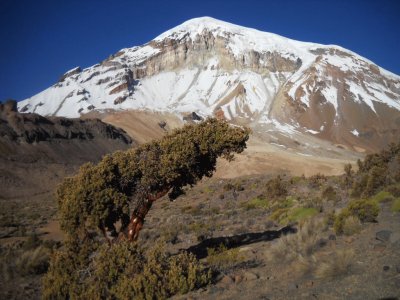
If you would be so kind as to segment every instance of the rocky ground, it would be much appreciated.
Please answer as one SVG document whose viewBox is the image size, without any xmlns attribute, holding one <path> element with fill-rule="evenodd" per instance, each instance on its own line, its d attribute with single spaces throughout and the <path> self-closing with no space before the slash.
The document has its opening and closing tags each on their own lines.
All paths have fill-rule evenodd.
<svg viewBox="0 0 400 300">
<path fill-rule="evenodd" d="M 376 222 L 351 224 L 346 234 L 336 234 L 329 220 L 333 210 L 337 212 L 348 204 L 350 199 L 347 193 L 341 189 L 341 177 L 313 177 L 309 178 L 282 176 L 287 192 L 285 196 L 274 197 L 267 183 L 273 176 L 252 176 L 233 179 L 209 179 L 187 191 L 186 195 L 171 203 L 168 199 L 160 199 L 149 213 L 138 242 L 147 247 L 161 240 L 166 242 L 167 250 L 172 254 L 182 251 L 191 251 L 206 265 L 216 270 L 212 284 L 189 294 L 173 297 L 177 299 L 395 299 L 400 296 L 400 216 L 395 207 L 396 200 L 379 200 L 380 212 Z M 50 214 L 50 224 L 32 222 L 31 231 L 18 239 L 19 233 L 14 233 L 8 238 L 1 240 L 3 257 L 7 257 L 6 247 L 14 247 L 14 251 L 22 257 L 31 244 L 57 246 L 62 237 L 57 225 L 56 209 L 50 200 L 46 205 L 38 206 L 35 213 L 39 215 Z M 30 274 L 20 270 L 12 275 L 6 275 L 14 280 L 2 286 L 2 295 L 8 298 L 38 298 L 40 294 L 39 281 L 40 275 Z M 31 240 L 33 232 L 40 238 L 41 242 Z M 332 186 L 333 192 L 323 192 Z M 3 272 L 7 272 L 3 260 Z"/>
<path fill-rule="evenodd" d="M 167 249 L 172 255 L 181 251 L 193 252 L 202 263 L 214 270 L 213 282 L 208 286 L 185 295 L 176 295 L 176 299 L 398 299 L 400 295 L 400 195 L 380 194 L 373 196 L 371 200 L 379 204 L 380 212 L 375 222 L 349 222 L 343 235 L 336 233 L 333 224 L 334 217 L 353 201 L 343 176 L 324 176 L 319 173 L 340 174 L 347 160 L 334 157 L 344 149 L 333 149 L 330 158 L 307 157 L 306 161 L 301 160 L 298 154 L 274 150 L 262 152 L 256 142 L 251 142 L 248 151 L 239 156 L 230 169 L 223 161 L 219 163 L 216 175 L 187 190 L 185 195 L 172 202 L 165 198 L 158 200 L 149 212 L 138 242 L 146 248 L 158 241 L 165 241 Z M 22 162 L 12 161 L 4 159 L 2 173 L 2 188 L 0 224 L 0 250 L 1 256 L 0 299 L 40 299 L 40 279 L 46 270 L 51 252 L 62 246 L 63 235 L 58 226 L 56 205 L 53 194 L 56 184 L 65 176 L 75 171 L 79 164 L 59 163 L 39 160 Z M 282 163 L 286 170 L 272 167 L 277 162 Z M 265 161 L 251 158 L 257 154 L 266 157 Z M 9 178 L 23 178 L 23 182 Z M 68 147 L 61 143 L 58 147 Z M 257 170 L 257 160 L 261 166 Z M 150 121 L 145 118 L 140 122 Z M 95 146 L 80 149 L 91 149 Z"/>
</svg>

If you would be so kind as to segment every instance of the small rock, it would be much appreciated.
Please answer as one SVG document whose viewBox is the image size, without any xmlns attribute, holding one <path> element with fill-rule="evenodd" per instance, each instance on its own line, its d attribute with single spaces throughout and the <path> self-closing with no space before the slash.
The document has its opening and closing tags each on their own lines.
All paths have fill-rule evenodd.
<svg viewBox="0 0 400 300">
<path fill-rule="evenodd" d="M 336 235 L 332 234 L 330 234 L 328 239 L 331 240 L 336 240 Z"/>
<path fill-rule="evenodd" d="M 246 281 L 254 280 L 258 279 L 258 277 L 255 273 L 249 272 L 245 272 L 243 275 L 243 276 Z"/>
<path fill-rule="evenodd" d="M 399 264 L 396 268 L 397 273 L 400 273 L 400 266 Z"/>
<path fill-rule="evenodd" d="M 383 266 L 383 271 L 387 271 L 391 268 L 390 267 L 386 265 L 387 266 Z"/>
<path fill-rule="evenodd" d="M 354 241 L 354 237 L 349 236 L 351 237 L 346 237 L 345 240 L 345 242 L 350 244 L 351 243 Z"/>
<path fill-rule="evenodd" d="M 292 283 L 288 285 L 288 290 L 294 290 L 298 289 L 298 285 L 293 283 Z"/>
<path fill-rule="evenodd" d="M 388 242 L 390 241 L 390 237 L 392 233 L 392 231 L 388 230 L 382 230 L 378 232 L 376 232 L 376 239 L 381 241 L 384 242 Z"/>
</svg>

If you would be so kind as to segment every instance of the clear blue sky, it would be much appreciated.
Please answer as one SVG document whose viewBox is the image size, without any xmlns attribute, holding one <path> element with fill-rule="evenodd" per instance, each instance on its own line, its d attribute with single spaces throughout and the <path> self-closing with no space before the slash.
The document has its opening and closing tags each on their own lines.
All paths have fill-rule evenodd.
<svg viewBox="0 0 400 300">
<path fill-rule="evenodd" d="M 205 16 L 209 16 L 240 25 L 274 33 L 297 40 L 329 44 L 337 44 L 353 51 L 371 60 L 393 73 L 400 74 L 400 0 L 332 0 L 328 1 L 304 0 L 258 0 L 229 0 L 225 1 L 211 0 L 182 1 L 174 0 L 145 0 L 139 1 L 111 0 L 107 1 L 93 0 L 54 0 L 50 1 L 32 0 L 0 0 L 0 101 L 9 98 L 22 100 L 35 94 L 55 83 L 64 72 L 76 66 L 87 67 L 97 63 L 122 48 L 144 44 L 161 33 L 191 18 Z"/>
</svg>

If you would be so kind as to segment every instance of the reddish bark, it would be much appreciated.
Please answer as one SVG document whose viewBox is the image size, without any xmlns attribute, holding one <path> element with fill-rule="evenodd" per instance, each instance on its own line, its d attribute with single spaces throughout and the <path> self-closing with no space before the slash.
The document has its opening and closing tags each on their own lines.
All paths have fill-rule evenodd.
<svg viewBox="0 0 400 300">
<path fill-rule="evenodd" d="M 138 237 L 139 233 L 143 226 L 145 217 L 150 209 L 153 203 L 154 202 L 167 194 L 170 188 L 166 188 L 161 191 L 155 194 L 149 194 L 145 197 L 144 201 L 140 201 L 135 209 L 134 209 L 130 219 L 129 225 L 127 227 L 127 234 L 128 240 L 132 241 L 136 241 Z"/>
</svg>

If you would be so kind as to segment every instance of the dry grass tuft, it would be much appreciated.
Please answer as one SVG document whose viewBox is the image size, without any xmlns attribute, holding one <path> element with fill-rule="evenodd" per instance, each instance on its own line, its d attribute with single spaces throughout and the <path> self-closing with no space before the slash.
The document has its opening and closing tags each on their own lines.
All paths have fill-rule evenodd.
<svg viewBox="0 0 400 300">
<path fill-rule="evenodd" d="M 320 278 L 335 277 L 344 274 L 348 272 L 353 262 L 355 254 L 353 249 L 342 249 L 344 250 L 339 250 L 333 253 L 326 258 L 322 261 L 317 264 L 314 273 L 315 277 Z"/>
<path fill-rule="evenodd" d="M 343 228 L 343 232 L 345 235 L 350 236 L 360 232 L 362 228 L 362 225 L 358 217 L 354 216 L 348 216 L 344 221 Z"/>
<path fill-rule="evenodd" d="M 299 231 L 295 234 L 282 236 L 270 249 L 267 253 L 267 258 L 269 261 L 282 262 L 291 262 L 295 260 L 299 260 L 299 257 L 309 257 L 321 247 L 322 239 L 322 233 L 324 229 L 323 222 L 311 219 L 300 226 Z"/>
</svg>

